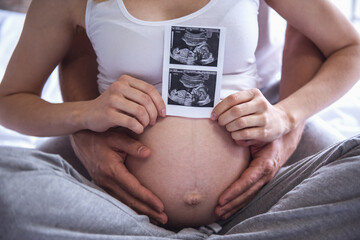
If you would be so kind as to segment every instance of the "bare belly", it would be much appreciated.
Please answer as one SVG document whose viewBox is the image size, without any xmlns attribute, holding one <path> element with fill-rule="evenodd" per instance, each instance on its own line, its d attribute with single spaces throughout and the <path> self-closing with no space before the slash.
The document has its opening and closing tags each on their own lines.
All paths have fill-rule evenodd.
<svg viewBox="0 0 360 240">
<path fill-rule="evenodd" d="M 237 179 L 249 163 L 249 153 L 248 148 L 240 147 L 235 144 L 228 132 L 209 119 L 190 119 L 174 117 L 167 117 L 158 122 L 155 126 L 149 127 L 139 138 L 143 143 L 152 149 L 152 153 L 149 158 L 140 160 L 129 157 L 126 162 L 128 168 L 139 180 L 142 184 L 153 192 L 163 201 L 166 213 L 169 219 L 168 226 L 177 227 L 198 226 L 211 223 L 216 220 L 214 212 L 220 194 Z"/>
</svg>

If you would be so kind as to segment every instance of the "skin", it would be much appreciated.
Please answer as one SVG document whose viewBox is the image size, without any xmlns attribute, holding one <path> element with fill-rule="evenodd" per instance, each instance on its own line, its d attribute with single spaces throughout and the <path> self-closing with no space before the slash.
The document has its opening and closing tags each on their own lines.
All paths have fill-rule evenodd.
<svg viewBox="0 0 360 240">
<path fill-rule="evenodd" d="M 280 168 L 285 165 L 288 159 L 295 150 L 300 140 L 304 126 L 304 122 L 289 133 L 269 143 L 250 146 L 253 159 L 248 167 L 242 174 L 240 178 L 227 189 L 219 199 L 219 205 L 216 209 L 216 214 L 225 219 L 229 217 L 247 204 L 253 198 L 263 185 L 271 181 Z M 280 101 L 299 89 L 304 85 L 310 81 L 320 68 L 324 61 L 324 57 L 318 48 L 309 39 L 288 24 L 283 55 L 282 76 L 280 83 Z"/>
<path fill-rule="evenodd" d="M 261 187 L 272 179 L 272 178 L 291 155 L 295 149 L 300 139 L 303 127 L 302 123 L 297 128 L 293 130 L 288 134 L 276 140 L 261 147 L 251 147 L 253 150 L 253 160 L 250 167 L 242 174 L 241 178 L 228 189 L 223 195 L 216 210 L 217 215 L 226 218 L 248 203 Z M 289 25 L 287 30 L 282 79 L 280 85 L 280 99 L 283 99 L 310 81 L 320 67 L 324 60 L 324 57 L 317 47 L 307 38 Z M 123 133 L 111 133 L 111 140 L 117 139 L 116 144 L 112 141 L 105 141 L 99 138 L 99 134 L 92 133 L 88 131 L 86 133 L 82 132 L 73 135 L 73 138 L 79 140 L 72 146 L 76 149 L 88 149 L 97 148 L 96 154 L 84 156 L 79 156 L 83 163 L 86 162 L 87 166 L 92 166 L 91 162 L 95 163 L 99 163 L 99 159 L 113 159 L 116 164 L 125 160 L 119 154 L 109 154 L 115 149 L 125 152 L 137 158 L 145 158 L 149 156 L 150 149 L 131 138 L 131 144 L 124 144 L 122 139 L 126 140 L 129 137 Z M 144 193 L 144 187 L 139 185 L 135 178 L 129 178 L 126 184 L 134 180 L 138 187 L 131 189 L 127 192 L 121 192 L 117 191 L 116 197 L 120 199 L 132 199 L 132 207 L 139 212 L 145 213 L 154 219 L 164 223 L 165 217 L 159 213 L 152 211 L 163 208 L 163 204 L 158 201 L 154 204 L 155 201 L 144 202 L 145 196 L 149 199 L 154 199 L 153 195 L 147 191 Z M 73 89 L 77 89 L 77 92 L 84 93 L 83 88 L 74 86 L 74 79 L 80 80 L 81 76 L 76 76 L 80 69 L 75 67 L 76 64 L 66 64 L 66 71 L 71 72 L 73 77 L 62 78 L 62 81 L 67 88 L 64 92 L 69 93 Z M 94 179 L 103 178 L 103 183 L 111 189 L 112 183 L 107 179 L 111 179 L 119 185 L 124 185 L 116 177 L 112 177 L 111 172 L 98 169 L 93 172 Z M 65 98 L 69 101 L 81 100 L 75 93 Z M 89 41 L 84 34 L 82 44 L 74 43 L 77 49 L 84 45 L 83 43 Z M 100 141 L 94 141 L 92 146 L 88 141 L 88 137 L 96 138 Z M 227 196 L 236 200 L 224 205 Z M 104 142 L 110 144 L 99 149 L 99 146 L 105 145 Z M 100 164 L 106 164 L 106 161 L 100 161 Z M 108 136 L 108 132 L 100 135 Z M 140 196 L 144 196 L 136 198 L 131 196 Z M 87 135 L 83 139 L 81 135 Z M 127 171 L 124 167 L 123 171 L 127 173 Z M 90 94 L 89 99 L 92 99 Z"/>
<path fill-rule="evenodd" d="M 78 27 L 84 28 L 84 17 L 85 1 L 56 1 L 34 0 L 28 14 L 23 33 L 6 72 L 0 88 L 0 121 L 3 125 L 27 134 L 42 136 L 70 134 L 78 131 L 87 129 L 97 132 L 103 132 L 115 126 L 122 126 L 140 134 L 148 124 L 155 124 L 157 116 L 164 116 L 164 104 L 153 87 L 129 76 L 122 76 L 103 94 L 94 100 L 74 102 L 54 105 L 40 100 L 41 89 L 52 70 L 65 55 L 70 46 Z M 359 36 L 346 19 L 326 0 L 312 2 L 311 6 L 306 1 L 268 0 L 267 3 L 279 12 L 290 24 L 308 37 L 320 50 L 326 60 L 310 81 L 298 90 L 275 105 L 270 105 L 258 90 L 243 91 L 230 96 L 214 108 L 213 119 L 230 132 L 234 140 L 243 145 L 258 145 L 263 142 L 270 142 L 287 136 L 292 130 L 296 129 L 310 116 L 330 104 L 344 94 L 358 79 L 359 73 L 356 69 L 356 63 L 359 59 Z M 138 1 L 135 9 L 142 9 L 139 14 L 150 5 L 164 7 L 154 8 L 156 19 L 143 19 L 155 21 L 174 18 L 174 9 L 181 9 L 179 16 L 195 11 L 199 6 L 179 8 L 183 1 L 175 1 L 172 7 L 159 0 L 157 1 Z M 240 196 L 244 189 L 251 189 L 240 186 L 232 187 L 220 197 L 219 204 L 223 210 L 217 213 L 224 217 L 242 201 Z M 253 155 L 259 154 L 259 148 L 253 147 Z M 260 181 L 251 188 L 258 188 L 264 183 Z M 265 170 L 272 167 L 266 164 Z M 136 118 L 129 117 L 129 113 Z M 129 91 L 134 94 L 127 95 Z"/>
</svg>

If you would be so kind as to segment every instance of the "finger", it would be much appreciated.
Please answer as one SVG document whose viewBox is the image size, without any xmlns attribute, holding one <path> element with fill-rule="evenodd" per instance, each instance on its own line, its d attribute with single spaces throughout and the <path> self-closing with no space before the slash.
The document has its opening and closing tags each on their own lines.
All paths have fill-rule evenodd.
<svg viewBox="0 0 360 240">
<path fill-rule="evenodd" d="M 236 119 L 226 125 L 226 127 L 227 131 L 232 132 L 247 128 L 254 127 L 261 127 L 265 126 L 265 121 L 264 117 L 261 116 L 263 115 L 247 115 L 249 116 L 244 116 Z M 219 118 L 219 122 L 220 124 L 220 120 Z M 221 118 L 223 116 L 222 114 Z"/>
<path fill-rule="evenodd" d="M 155 225 L 161 225 L 159 224 L 161 223 L 156 220 L 152 218 L 150 218 L 150 223 L 154 224 Z"/>
<path fill-rule="evenodd" d="M 226 213 L 224 215 L 220 216 L 221 218 L 221 219 L 225 220 L 229 218 L 231 216 L 237 212 L 241 209 L 245 207 L 248 203 L 250 203 L 253 198 L 252 196 L 251 198 L 247 199 L 242 204 Z"/>
<path fill-rule="evenodd" d="M 254 106 L 253 100 L 249 102 L 243 103 L 232 107 L 226 111 L 218 117 L 218 121 L 220 126 L 224 126 L 232 122 L 237 119 L 251 114 L 255 114 L 257 111 L 257 110 Z"/>
<path fill-rule="evenodd" d="M 262 143 L 263 143 L 263 142 L 255 140 L 236 140 L 235 143 L 236 141 L 237 145 L 245 147 L 253 146 L 254 145 L 258 145 Z"/>
<path fill-rule="evenodd" d="M 248 90 L 244 91 L 241 91 L 231 95 L 227 97 L 222 101 L 218 104 L 215 107 L 212 112 L 212 116 L 211 119 L 214 120 L 218 119 L 220 115 L 227 111 L 234 106 L 247 102 L 248 102 L 254 98 L 255 94 L 253 90 Z"/>
<path fill-rule="evenodd" d="M 224 220 L 231 216 L 231 215 L 235 213 L 241 209 L 246 206 L 249 201 L 245 202 L 244 202 L 239 205 L 238 205 L 235 207 L 230 207 L 230 204 L 221 207 L 219 206 L 218 205 L 215 209 L 215 215 L 220 218 Z"/>
<path fill-rule="evenodd" d="M 151 150 L 140 142 L 124 133 L 123 131 L 114 131 L 110 138 L 109 136 L 108 142 L 116 151 L 120 151 L 137 158 L 147 158 L 151 154 Z"/>
<path fill-rule="evenodd" d="M 135 88 L 131 88 L 127 90 L 125 91 L 127 92 L 122 93 L 124 97 L 125 97 L 130 100 L 139 104 L 145 108 L 149 117 L 150 117 L 150 124 L 155 124 L 158 114 L 155 104 L 152 99 L 151 96 Z"/>
<path fill-rule="evenodd" d="M 130 99 L 128 99 L 124 96 L 119 95 L 115 96 L 113 95 L 110 100 L 110 106 L 118 111 L 122 113 L 126 113 L 126 115 L 130 115 L 137 118 L 141 123 L 145 128 L 150 122 L 150 116 L 146 108 L 140 104 Z M 126 91 L 132 92 L 134 92 L 130 90 Z"/>
<path fill-rule="evenodd" d="M 134 197 L 142 202 L 147 204 L 154 209 L 156 209 L 156 211 L 160 212 L 164 211 L 164 206 L 161 200 L 139 182 L 136 177 L 131 174 L 123 164 L 117 164 L 114 172 L 116 173 L 114 177 L 114 181 L 116 181 L 116 185 L 118 185 L 125 191 L 130 194 Z"/>
<path fill-rule="evenodd" d="M 159 199 L 150 191 L 141 185 L 139 181 L 131 174 L 129 173 L 127 169 L 123 163 L 123 159 L 119 158 L 118 153 L 113 151 L 107 152 L 103 156 L 104 162 L 100 161 L 102 164 L 98 166 L 100 174 L 94 176 L 93 179 L 98 185 L 114 192 L 115 196 L 121 200 L 123 200 L 125 195 L 128 195 L 140 202 L 144 205 L 150 208 L 159 213 L 162 213 L 164 210 L 164 206 L 160 199 Z M 139 203 L 136 203 L 137 208 L 144 211 L 144 206 L 140 208 Z M 136 201 L 131 201 L 128 196 L 127 201 L 131 203 Z M 122 187 L 127 185 L 127 188 Z"/>
<path fill-rule="evenodd" d="M 223 206 L 227 204 L 237 197 L 245 192 L 249 189 L 254 185 L 262 178 L 263 174 L 260 168 L 254 167 L 250 165 L 241 175 L 239 179 L 232 184 L 228 189 L 226 189 L 219 199 L 219 206 Z"/>
<path fill-rule="evenodd" d="M 128 115 L 117 111 L 118 110 L 112 109 L 114 110 L 109 113 L 109 119 L 111 119 L 113 126 L 121 126 L 129 129 L 134 132 L 138 134 L 140 134 L 144 131 L 144 127 L 138 120 L 133 117 L 129 116 Z"/>
<path fill-rule="evenodd" d="M 108 192 L 116 198 L 137 212 L 148 216 L 152 219 L 163 224 L 165 224 L 168 220 L 166 215 L 163 211 L 161 212 L 155 210 L 146 204 L 132 196 L 126 191 L 125 191 L 114 182 L 110 181 L 107 187 Z"/>
<path fill-rule="evenodd" d="M 268 130 L 264 127 L 250 127 L 252 128 L 247 128 L 232 132 L 231 131 L 231 136 L 235 141 L 244 140 L 251 140 L 260 142 L 263 141 L 268 142 L 273 140 L 277 138 L 277 136 L 272 136 L 270 135 Z"/>
<path fill-rule="evenodd" d="M 130 82 L 130 86 L 131 86 L 138 89 L 147 94 L 150 96 L 157 109 L 160 116 L 165 117 L 166 115 L 166 109 L 165 104 L 162 98 L 159 93 L 154 86 L 145 82 L 134 78 L 133 81 Z"/>
<path fill-rule="evenodd" d="M 245 192 L 234 199 L 227 204 L 223 206 L 219 207 L 216 208 L 216 214 L 223 219 L 226 219 L 248 204 L 255 196 L 258 192 L 264 185 L 266 182 L 266 178 L 262 178 L 258 181 Z"/>
</svg>

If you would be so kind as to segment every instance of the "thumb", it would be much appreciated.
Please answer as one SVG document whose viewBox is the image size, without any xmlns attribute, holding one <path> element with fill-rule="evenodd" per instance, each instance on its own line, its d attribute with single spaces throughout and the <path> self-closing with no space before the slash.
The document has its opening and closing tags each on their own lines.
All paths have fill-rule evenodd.
<svg viewBox="0 0 360 240">
<path fill-rule="evenodd" d="M 137 158 L 146 158 L 150 156 L 151 152 L 150 148 L 149 148 L 143 144 L 139 141 L 131 137 L 124 133 L 117 133 L 112 139 L 112 146 L 113 146 L 122 154 L 126 155 L 130 155 Z"/>
<path fill-rule="evenodd" d="M 258 142 L 255 144 L 250 146 L 250 151 L 252 155 L 252 157 L 255 157 L 256 154 L 262 150 L 265 150 L 266 148 L 269 144 L 270 143 Z"/>
<path fill-rule="evenodd" d="M 138 141 L 139 145 L 136 149 L 137 149 L 137 155 L 132 155 L 135 156 L 141 158 L 146 158 L 150 156 L 151 154 L 151 149 L 144 145 L 139 142 Z M 129 154 L 131 155 L 133 154 Z"/>
</svg>

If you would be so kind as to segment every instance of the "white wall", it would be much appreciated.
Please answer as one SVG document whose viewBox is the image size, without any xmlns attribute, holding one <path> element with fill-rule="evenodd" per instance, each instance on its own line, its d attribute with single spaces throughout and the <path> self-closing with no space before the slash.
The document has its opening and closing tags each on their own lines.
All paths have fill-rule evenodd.
<svg viewBox="0 0 360 240">
<path fill-rule="evenodd" d="M 346 16 L 350 17 L 352 12 L 352 8 L 353 0 L 332 0 L 332 1 Z"/>
</svg>

